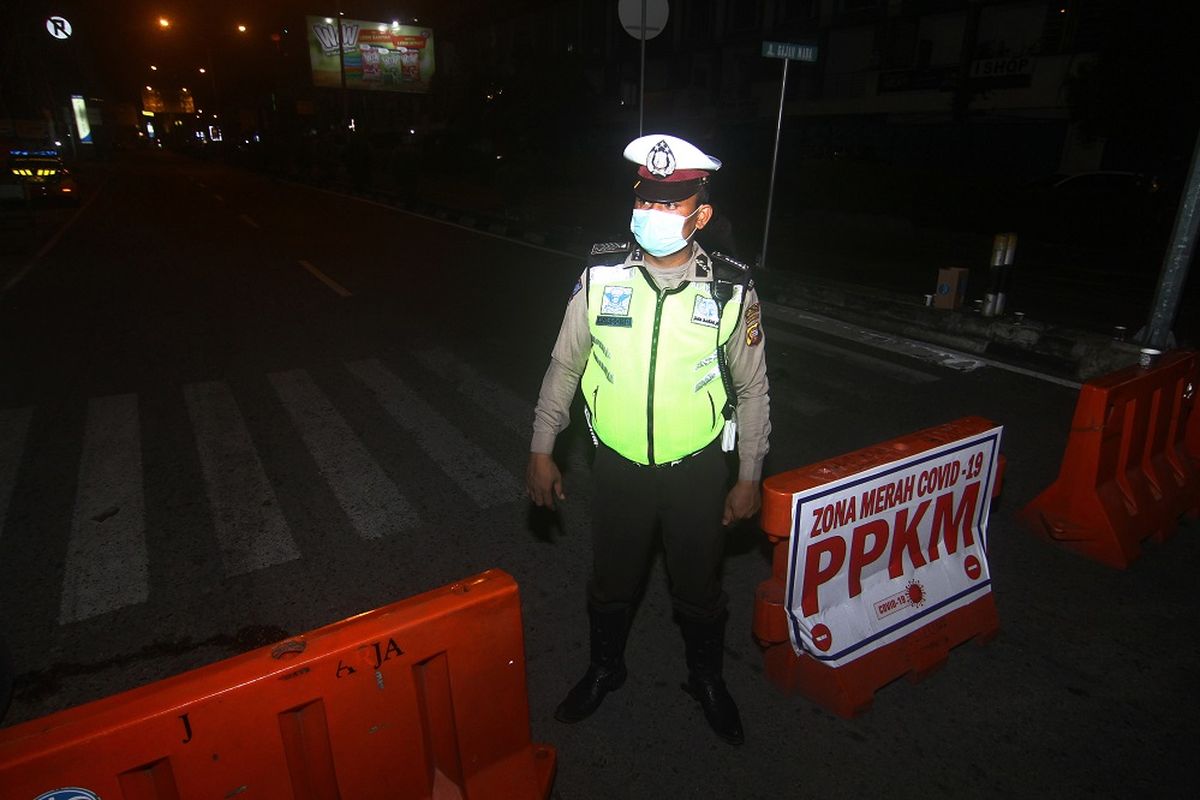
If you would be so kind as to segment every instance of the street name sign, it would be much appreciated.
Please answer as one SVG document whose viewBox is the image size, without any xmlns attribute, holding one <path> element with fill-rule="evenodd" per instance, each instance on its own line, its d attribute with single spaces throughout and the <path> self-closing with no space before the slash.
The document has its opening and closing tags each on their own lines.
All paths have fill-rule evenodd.
<svg viewBox="0 0 1200 800">
<path fill-rule="evenodd" d="M 762 57 L 802 61 L 811 63 L 817 61 L 818 49 L 816 42 L 785 42 L 763 41 L 762 46 Z"/>
</svg>

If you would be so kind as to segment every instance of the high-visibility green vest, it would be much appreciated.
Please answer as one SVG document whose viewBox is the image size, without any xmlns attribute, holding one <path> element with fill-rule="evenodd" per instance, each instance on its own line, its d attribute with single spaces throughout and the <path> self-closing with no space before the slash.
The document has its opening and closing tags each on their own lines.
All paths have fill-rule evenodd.
<svg viewBox="0 0 1200 800">
<path fill-rule="evenodd" d="M 745 287 L 735 283 L 723 311 L 713 294 L 715 283 L 685 281 L 672 290 L 660 290 L 644 266 L 619 265 L 590 267 L 587 294 L 588 318 L 592 341 L 591 352 L 581 380 L 590 426 L 597 439 L 629 460 L 646 466 L 673 462 L 701 450 L 722 432 L 729 395 L 723 348 L 738 325 Z"/>
</svg>

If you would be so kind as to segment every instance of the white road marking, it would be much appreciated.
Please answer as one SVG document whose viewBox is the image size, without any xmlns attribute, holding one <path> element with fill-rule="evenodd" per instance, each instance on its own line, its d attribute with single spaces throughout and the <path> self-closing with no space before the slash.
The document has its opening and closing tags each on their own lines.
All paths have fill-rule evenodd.
<svg viewBox="0 0 1200 800">
<path fill-rule="evenodd" d="M 336 293 L 342 297 L 348 297 L 353 296 L 351 292 L 326 275 L 306 260 L 300 260 L 298 263 L 315 277 Z"/>
<path fill-rule="evenodd" d="M 90 399 L 70 539 L 67 552 L 59 624 L 72 623 L 146 601 L 149 597 L 142 459 L 137 395 L 128 394 Z"/>
<path fill-rule="evenodd" d="M 454 385 L 456 389 L 508 429 L 525 438 L 531 437 L 532 432 L 533 406 L 505 387 L 485 377 L 470 365 L 462 361 L 446 348 L 436 347 L 415 352 L 415 357 L 430 371 Z"/>
<path fill-rule="evenodd" d="M 867 329 L 817 314 L 772 303 L 762 302 L 764 311 L 768 316 L 797 325 L 823 331 L 832 335 L 865 343 L 878 348 L 919 359 L 948 368 L 966 372 L 988 366 L 1077 390 L 1083 385 L 1079 382 L 1065 379 L 980 356 Z"/>
<path fill-rule="evenodd" d="M 500 384 L 490 380 L 445 348 L 437 347 L 426 350 L 418 351 L 414 354 L 431 372 L 454 384 L 457 391 L 527 443 L 532 436 L 534 405 Z M 565 450 L 566 463 L 576 475 L 587 474 L 586 452 L 581 448 L 570 447 Z"/>
<path fill-rule="evenodd" d="M 978 357 L 912 340 L 882 333 L 806 311 L 773 303 L 763 302 L 764 312 L 770 317 L 803 327 L 821 331 L 838 337 L 867 344 L 880 349 L 908 356 L 959 371 L 972 371 L 986 365 L 987 361 Z"/>
<path fill-rule="evenodd" d="M 10 290 L 14 287 L 37 265 L 39 261 L 55 247 L 62 237 L 88 209 L 100 195 L 107 184 L 107 179 L 96 191 L 51 237 L 23 267 L 7 281 L 0 291 L 0 295 Z"/>
<path fill-rule="evenodd" d="M 356 531 L 365 539 L 379 539 L 400 529 L 416 525 L 419 517 L 389 477 L 375 461 L 331 402 L 304 370 L 295 370 L 281 373 L 272 373 L 269 378 L 321 472 Z"/>
<path fill-rule="evenodd" d="M 204 382 L 185 385 L 184 391 L 211 507 L 226 575 L 231 576 L 244 574 L 299 558 L 300 554 L 260 460 L 235 399 L 226 384 L 219 382 Z"/>
<path fill-rule="evenodd" d="M 388 370 L 376 358 L 347 363 L 347 368 L 375 392 L 381 404 L 391 417 L 411 434 L 425 453 L 465 492 L 482 508 L 519 500 L 522 495 L 521 485 L 513 475 L 484 451 L 470 441 L 397 376 Z"/>
<path fill-rule="evenodd" d="M 17 474 L 23 454 L 29 426 L 32 416 L 32 409 L 28 408 L 0 410 L 0 534 L 2 534 Z"/>
<path fill-rule="evenodd" d="M 585 257 L 576 253 L 572 253 L 536 244 L 525 240 L 517 239 L 464 225 L 441 218 L 399 208 L 388 204 L 327 189 L 313 187 L 302 183 L 292 184 L 339 197 L 387 209 L 397 213 L 415 217 L 439 224 L 471 232 L 481 236 L 497 239 L 516 245 L 565 257 L 578 261 Z"/>
<path fill-rule="evenodd" d="M 884 375 L 904 383 L 917 384 L 936 382 L 940 379 L 929 374 L 846 348 L 842 348 L 819 341 L 803 337 L 775 327 L 767 333 L 768 337 L 801 350 L 819 353 L 844 362 L 852 362 L 871 372 Z"/>
<path fill-rule="evenodd" d="M 217 200 L 223 202 L 224 202 L 224 199 L 222 195 L 213 193 L 213 197 Z"/>
<path fill-rule="evenodd" d="M 239 219 L 252 228 L 259 229 L 260 225 L 250 217 L 246 214 L 239 215 Z"/>
</svg>

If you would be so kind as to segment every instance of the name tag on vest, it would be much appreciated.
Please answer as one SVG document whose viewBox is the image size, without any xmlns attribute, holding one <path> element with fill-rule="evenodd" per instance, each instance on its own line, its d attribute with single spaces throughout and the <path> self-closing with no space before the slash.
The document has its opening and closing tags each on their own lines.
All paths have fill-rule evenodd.
<svg viewBox="0 0 1200 800">
<path fill-rule="evenodd" d="M 627 316 L 598 315 L 596 321 L 597 326 L 603 326 L 624 327 L 629 328 L 632 324 L 632 318 Z"/>
<path fill-rule="evenodd" d="M 713 299 L 700 296 L 695 297 L 692 319 L 692 322 L 698 324 L 715 328 L 719 327 L 720 321 L 719 310 L 716 303 Z"/>
</svg>

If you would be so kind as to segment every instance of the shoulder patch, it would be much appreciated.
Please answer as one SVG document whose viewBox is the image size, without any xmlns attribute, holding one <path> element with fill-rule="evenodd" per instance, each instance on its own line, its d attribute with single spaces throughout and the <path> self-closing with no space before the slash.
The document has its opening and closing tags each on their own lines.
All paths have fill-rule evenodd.
<svg viewBox="0 0 1200 800">
<path fill-rule="evenodd" d="M 746 345 L 751 347 L 756 346 L 761 343 L 763 336 L 761 325 L 761 312 L 759 303 L 754 303 L 745 309 L 744 317 L 745 327 L 745 341 Z"/>
<path fill-rule="evenodd" d="M 621 242 L 601 242 L 593 244 L 589 255 L 606 255 L 618 253 L 623 253 L 629 251 L 631 244 L 627 241 Z"/>
<path fill-rule="evenodd" d="M 751 267 L 747 264 L 718 251 L 711 253 L 714 260 L 734 268 L 740 272 L 747 273 L 751 272 Z"/>
</svg>

